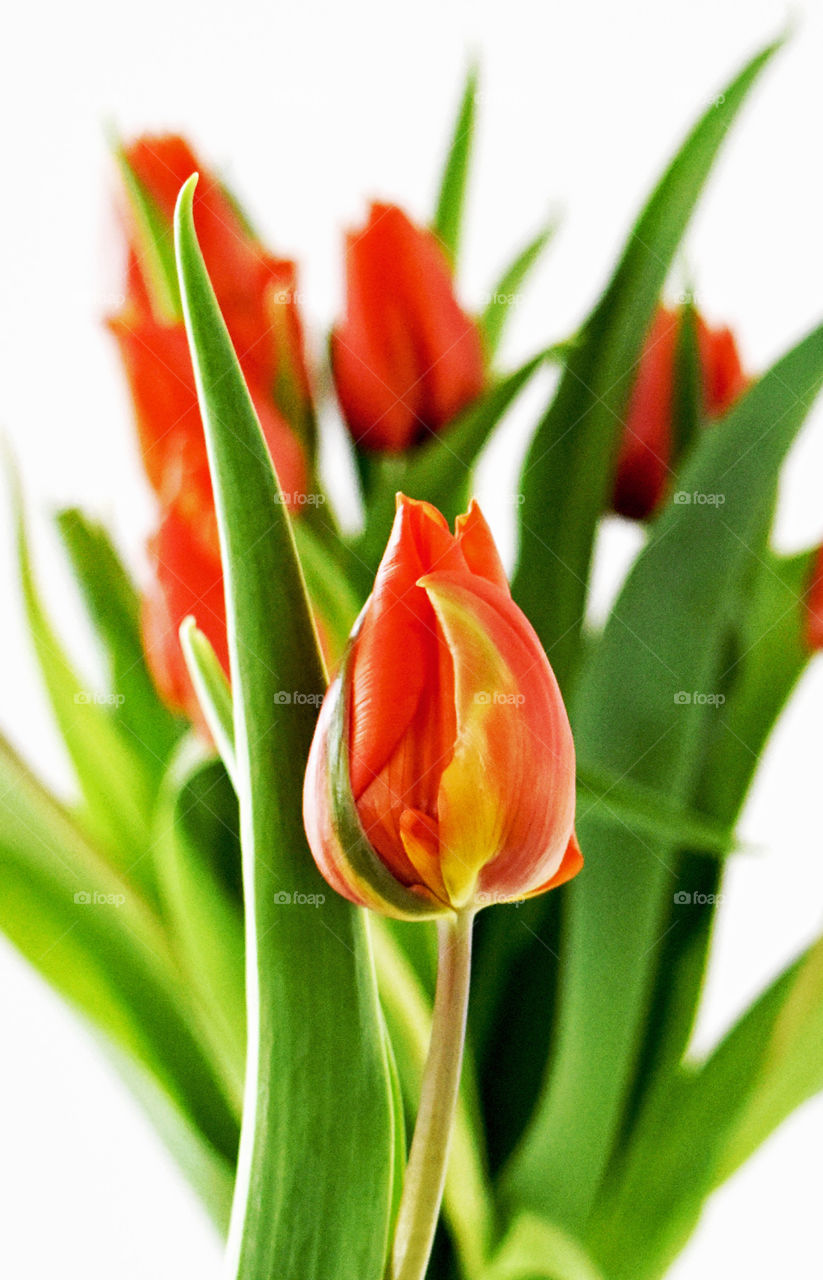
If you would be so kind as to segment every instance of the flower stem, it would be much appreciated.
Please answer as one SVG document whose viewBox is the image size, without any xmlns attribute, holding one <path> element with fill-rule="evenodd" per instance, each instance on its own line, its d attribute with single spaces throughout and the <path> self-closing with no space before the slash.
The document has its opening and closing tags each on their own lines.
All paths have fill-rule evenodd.
<svg viewBox="0 0 823 1280">
<path fill-rule="evenodd" d="M 392 1280 L 424 1280 L 438 1219 L 444 1186 L 450 1140 L 460 1081 L 470 980 L 472 930 L 474 913 L 468 910 L 439 922 L 439 947 L 438 970 L 430 1047 L 423 1075 L 419 1108 L 399 1207 L 393 1247 Z"/>
</svg>

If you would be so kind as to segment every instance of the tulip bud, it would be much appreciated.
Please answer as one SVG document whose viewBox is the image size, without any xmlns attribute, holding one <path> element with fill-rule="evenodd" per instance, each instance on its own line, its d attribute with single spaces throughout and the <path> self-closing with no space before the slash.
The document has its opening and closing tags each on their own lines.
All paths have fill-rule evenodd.
<svg viewBox="0 0 823 1280">
<path fill-rule="evenodd" d="M 805 626 L 805 637 L 809 650 L 816 651 L 823 649 L 823 544 L 818 550 L 815 557 L 807 592 L 807 602 Z"/>
<path fill-rule="evenodd" d="M 657 310 L 641 356 L 637 376 L 627 409 L 625 425 L 618 458 L 613 499 L 614 511 L 628 518 L 645 519 L 652 515 L 664 496 L 676 461 L 672 426 L 677 342 L 682 313 L 660 306 Z M 703 412 L 709 420 L 722 416 L 745 389 L 747 382 L 733 335 L 728 328 L 710 329 L 698 314 L 696 321 Z"/>
<path fill-rule="evenodd" d="M 310 399 L 300 320 L 295 303 L 295 264 L 270 256 L 249 229 L 217 179 L 206 171 L 183 138 L 146 136 L 123 150 L 120 157 L 129 197 L 125 213 L 128 253 L 125 302 L 108 324 L 118 342 L 132 396 L 144 462 L 150 483 L 165 503 L 167 494 L 169 461 L 183 456 L 197 468 L 206 461 L 205 443 L 172 260 L 165 272 L 159 268 L 172 252 L 174 206 L 181 186 L 195 170 L 201 173 L 193 203 L 198 237 L 219 303 L 264 431 L 286 500 L 297 506 L 307 487 L 305 441 Z"/>
<path fill-rule="evenodd" d="M 397 206 L 373 204 L 366 228 L 346 237 L 347 315 L 332 335 L 331 350 L 334 378 L 342 411 L 356 443 L 366 450 L 400 453 L 444 427 L 481 392 L 484 384 L 484 355 L 479 327 L 462 311 L 456 299 L 448 261 L 432 232 L 416 227 Z"/>
<path fill-rule="evenodd" d="M 537 894 L 572 877 L 583 863 L 574 837 L 575 763 L 570 726 L 554 675 L 532 627 L 513 601 L 490 531 L 477 505 L 458 519 L 454 536 L 435 507 L 400 496 L 392 534 L 370 596 L 352 636 L 340 670 L 323 703 L 309 759 L 304 788 L 304 820 L 313 855 L 325 879 L 347 899 L 398 918 L 432 917 Z"/>
</svg>

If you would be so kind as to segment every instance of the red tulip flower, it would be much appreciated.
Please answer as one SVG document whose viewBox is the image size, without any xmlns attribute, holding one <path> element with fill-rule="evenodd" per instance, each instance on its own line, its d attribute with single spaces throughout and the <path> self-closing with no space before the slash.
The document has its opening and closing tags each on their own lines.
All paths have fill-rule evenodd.
<svg viewBox="0 0 823 1280">
<path fill-rule="evenodd" d="M 334 378 L 341 408 L 354 439 L 363 449 L 395 453 L 407 449 L 444 427 L 482 391 L 485 379 L 483 347 L 479 327 L 459 308 L 447 259 L 433 233 L 415 226 L 400 208 L 391 205 L 373 204 L 366 228 L 348 235 L 346 243 L 347 310 L 345 320 L 333 331 L 331 349 Z"/>
<path fill-rule="evenodd" d="M 477 505 L 458 519 L 454 535 L 435 507 L 401 497 L 391 538 L 341 671 L 324 699 L 308 765 L 304 793 L 304 813 L 309 842 L 322 875 L 346 898 L 400 918 L 441 915 L 542 892 L 571 878 L 583 863 L 574 837 L 575 763 L 571 730 L 554 675 L 532 627 L 514 603 L 489 529 Z"/>
<path fill-rule="evenodd" d="M 206 454 L 194 379 L 179 302 L 158 284 L 158 265 L 171 251 L 174 207 L 179 189 L 195 169 L 200 175 L 194 202 L 194 216 L 206 264 L 264 431 L 286 499 L 296 505 L 305 493 L 308 478 L 305 451 L 298 434 L 305 424 L 309 394 L 301 327 L 295 301 L 295 265 L 271 256 L 247 228 L 228 195 L 180 137 L 143 137 L 123 152 L 123 165 L 140 197 L 131 196 L 126 219 L 129 250 L 126 296 L 121 312 L 108 322 L 118 341 L 133 400 L 144 461 L 149 481 L 163 501 L 167 500 L 169 459 L 176 466 L 182 453 L 196 467 Z M 150 233 L 145 230 L 146 208 L 151 212 Z M 278 388 L 289 392 L 278 399 Z"/>
<path fill-rule="evenodd" d="M 181 187 L 194 171 L 200 174 L 194 198 L 194 218 L 199 242 L 213 287 L 247 381 L 257 384 L 262 393 L 272 396 L 285 367 L 293 384 L 302 396 L 309 398 L 309 381 L 306 367 L 302 328 L 296 303 L 296 270 L 293 262 L 270 255 L 255 235 L 216 176 L 208 171 L 184 139 L 173 135 L 143 136 L 123 151 L 123 164 L 144 205 L 150 209 L 161 243 L 156 247 L 161 255 L 172 255 L 174 207 Z M 163 305 L 149 271 L 154 256 L 146 251 L 146 232 L 132 199 L 126 214 L 127 232 L 136 272 L 144 277 L 145 296 L 159 316 Z M 174 284 L 175 306 L 166 319 L 182 320 Z M 129 304 L 139 300 L 131 289 L 125 306 L 128 319 Z M 282 308 L 288 307 L 288 323 L 281 321 Z M 291 419 L 287 405 L 280 408 Z"/>
<path fill-rule="evenodd" d="M 652 515 L 665 494 L 674 463 L 672 426 L 676 352 L 681 313 L 661 306 L 656 312 L 640 361 L 636 380 L 628 406 L 616 471 L 613 506 L 617 513 L 632 519 L 645 519 Z M 745 389 L 747 385 L 734 337 L 728 328 L 712 329 L 697 315 L 697 338 L 700 367 L 703 410 L 708 420 L 722 416 Z"/>
<path fill-rule="evenodd" d="M 206 635 L 227 675 L 229 671 L 227 629 L 222 570 L 213 511 L 207 509 L 202 526 L 172 509 L 162 519 L 158 530 L 149 547 L 154 581 L 142 601 L 142 621 L 143 641 L 148 665 L 159 692 L 168 706 L 188 717 L 208 733 L 188 672 L 180 645 L 179 628 L 186 616 L 195 615 L 199 629 Z"/>
<path fill-rule="evenodd" d="M 201 175 L 194 198 L 194 216 L 201 248 L 287 502 L 298 510 L 307 488 L 306 428 L 311 406 L 293 263 L 272 257 L 254 236 L 217 179 L 200 162 L 183 138 L 143 137 L 123 151 L 121 158 L 128 195 L 125 222 L 129 248 L 124 306 L 108 323 L 116 338 L 131 393 L 144 467 L 161 506 L 161 525 L 149 548 L 154 577 L 143 606 L 144 641 L 150 666 L 159 689 L 170 706 L 203 724 L 179 644 L 178 625 L 192 613 L 228 671 L 225 608 L 215 513 L 201 416 L 173 267 L 173 215 L 179 189 L 195 170 Z"/>
</svg>

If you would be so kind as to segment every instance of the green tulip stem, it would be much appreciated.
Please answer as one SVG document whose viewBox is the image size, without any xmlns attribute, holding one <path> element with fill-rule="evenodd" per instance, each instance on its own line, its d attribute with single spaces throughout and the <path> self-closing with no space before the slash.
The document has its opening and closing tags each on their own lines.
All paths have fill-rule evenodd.
<svg viewBox="0 0 823 1280">
<path fill-rule="evenodd" d="M 438 971 L 429 1051 L 423 1075 L 418 1113 L 398 1213 L 393 1247 L 392 1280 L 423 1280 L 431 1252 L 443 1194 L 450 1142 L 460 1083 L 470 980 L 472 933 L 474 910 L 458 913 L 438 923 L 439 939 Z"/>
</svg>

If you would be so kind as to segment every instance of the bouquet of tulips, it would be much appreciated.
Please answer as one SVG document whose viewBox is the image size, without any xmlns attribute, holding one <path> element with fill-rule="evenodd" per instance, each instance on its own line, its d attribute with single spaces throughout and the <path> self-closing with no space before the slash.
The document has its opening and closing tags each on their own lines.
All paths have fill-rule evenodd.
<svg viewBox="0 0 823 1280">
<path fill-rule="evenodd" d="M 692 294 L 665 302 L 669 272 L 710 168 L 774 45 L 752 60 L 700 117 L 643 208 L 609 283 L 578 332 L 509 371 L 495 361 L 509 309 L 551 237 L 544 231 L 516 256 L 477 317 L 460 306 L 455 281 L 474 121 L 476 76 L 469 74 L 430 227 L 417 226 L 398 206 L 377 203 L 345 243 L 346 312 L 330 334 L 327 376 L 306 355 L 295 266 L 266 250 L 233 197 L 179 136 L 146 137 L 115 147 L 128 268 L 122 308 L 108 322 L 122 360 L 157 518 L 147 579 L 137 587 L 103 527 L 73 509 L 57 516 L 69 561 L 108 664 L 109 684 L 93 689 L 75 669 L 37 588 L 20 492 L 16 492 L 21 582 L 36 655 L 78 785 L 71 803 L 58 801 L 6 743 L 1 747 L 0 926 L 22 953 L 98 1032 L 228 1241 L 228 1276 L 260 1280 L 656 1280 L 691 1235 L 707 1198 L 797 1106 L 823 1086 L 823 940 L 796 957 L 703 1060 L 688 1053 L 726 860 L 736 852 L 735 823 L 772 729 L 823 635 L 823 554 L 779 555 L 769 543 L 781 466 L 823 381 L 823 328 L 813 331 L 765 373 L 745 372 L 731 331 L 706 323 Z M 508 576 L 472 490 L 475 467 L 491 437 L 504 442 L 510 405 L 547 365 L 557 376 L 521 463 L 515 565 Z M 588 608 L 594 541 L 610 512 L 642 525 L 643 541 L 604 626 L 593 626 Z M 340 525 L 324 486 L 325 435 L 345 428 L 361 522 L 354 533 Z"/>
</svg>

